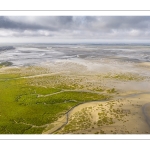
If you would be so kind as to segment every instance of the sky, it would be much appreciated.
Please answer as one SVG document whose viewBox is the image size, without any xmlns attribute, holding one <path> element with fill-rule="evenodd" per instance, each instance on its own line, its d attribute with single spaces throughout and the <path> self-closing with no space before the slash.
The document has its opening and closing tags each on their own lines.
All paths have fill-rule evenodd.
<svg viewBox="0 0 150 150">
<path fill-rule="evenodd" d="M 129 43 L 136 42 L 150 42 L 150 16 L 0 16 L 0 43 L 90 43 L 117 42 L 131 42 Z"/>
</svg>

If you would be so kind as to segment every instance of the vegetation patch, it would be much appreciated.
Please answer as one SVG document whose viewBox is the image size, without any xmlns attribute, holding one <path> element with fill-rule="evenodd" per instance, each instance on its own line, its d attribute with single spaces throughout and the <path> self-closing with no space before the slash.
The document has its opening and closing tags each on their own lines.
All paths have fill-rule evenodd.
<svg viewBox="0 0 150 150">
<path fill-rule="evenodd" d="M 108 88 L 107 93 L 115 93 L 116 92 L 115 88 L 111 88 L 113 89 L 109 89 Z"/>
<path fill-rule="evenodd" d="M 64 133 L 62 134 L 67 133 L 71 133 L 81 130 L 86 130 L 90 128 L 91 126 L 91 119 L 89 114 L 86 108 L 83 108 L 81 111 L 77 112 L 70 117 L 69 120 L 69 124 L 68 124 L 64 127 L 62 131 L 56 133 L 61 133 L 59 134 Z"/>
<path fill-rule="evenodd" d="M 113 124 L 117 121 L 123 121 L 121 122 L 127 121 L 125 118 L 126 116 L 130 114 L 130 112 L 122 109 L 123 108 L 116 108 L 116 103 L 113 101 L 109 101 L 111 102 L 107 102 L 104 104 L 96 104 L 98 105 L 83 108 L 79 111 L 76 112 L 70 116 L 69 115 L 69 120 L 67 125 L 59 131 L 55 132 L 58 134 L 78 133 L 89 133 L 87 132 L 98 134 L 105 134 L 105 132 L 100 128 L 107 126 L 109 126 Z M 109 132 L 115 134 L 114 130 Z M 99 131 L 96 131 L 97 130 Z"/>
<path fill-rule="evenodd" d="M 114 74 L 109 73 L 103 77 L 108 78 L 110 78 L 120 80 L 131 81 L 132 80 L 139 81 L 144 79 L 145 78 L 137 74 L 130 73 L 126 73 Z"/>
<path fill-rule="evenodd" d="M 6 62 L 2 62 L 1 61 L 0 66 L 10 66 L 14 63 L 7 61 Z"/>
</svg>

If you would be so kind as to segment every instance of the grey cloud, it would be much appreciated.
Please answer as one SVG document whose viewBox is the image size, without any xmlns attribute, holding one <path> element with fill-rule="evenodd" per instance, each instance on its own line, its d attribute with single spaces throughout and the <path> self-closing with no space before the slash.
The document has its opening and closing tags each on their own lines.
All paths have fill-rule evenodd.
<svg viewBox="0 0 150 150">
<path fill-rule="evenodd" d="M 1 16 L 0 19 L 0 37 L 4 36 L 23 37 L 42 37 L 42 36 L 54 38 L 62 38 L 62 39 L 66 38 L 77 39 L 88 39 L 86 38 L 93 39 L 122 39 L 126 38 L 128 39 L 133 38 L 142 39 L 140 38 L 145 38 L 149 39 L 150 37 L 150 17 L 148 16 L 20 16 L 12 16 L 14 17 L 9 16 L 5 17 Z M 7 35 L 3 34 L 6 32 L 9 31 Z"/>
<path fill-rule="evenodd" d="M 106 26 L 104 27 L 109 28 L 126 30 L 131 29 L 146 29 L 150 27 L 150 17 L 148 16 L 118 16 L 116 17 L 103 17 L 104 22 L 106 22 Z"/>
<path fill-rule="evenodd" d="M 39 25 L 35 22 L 34 24 L 31 24 L 27 22 L 23 23 L 24 22 L 19 22 L 13 21 L 9 19 L 6 17 L 0 16 L 0 28 L 8 29 L 17 30 L 37 30 L 41 29 L 45 28 L 43 29 L 54 30 L 55 32 L 56 28 L 54 27 L 45 27 L 41 25 Z M 23 20 L 23 17 L 22 18 Z"/>
<path fill-rule="evenodd" d="M 34 17 L 34 18 L 33 22 L 29 22 L 28 20 L 24 20 L 24 17 L 18 17 L 18 21 L 17 19 L 14 20 L 10 18 L 12 17 L 6 18 L 8 17 L 0 17 L 0 27 L 2 28 L 21 29 L 26 30 L 24 29 L 36 30 L 41 29 L 46 30 L 50 30 L 73 29 L 95 30 L 102 30 L 109 31 L 112 29 L 121 29 L 123 30 L 134 29 L 132 28 L 137 29 L 146 28 L 146 29 L 150 27 L 150 17 L 148 16 L 144 17 L 144 16 L 139 17 L 137 16 L 109 16 L 103 17 L 85 16 L 42 16 L 38 17 Z"/>
</svg>

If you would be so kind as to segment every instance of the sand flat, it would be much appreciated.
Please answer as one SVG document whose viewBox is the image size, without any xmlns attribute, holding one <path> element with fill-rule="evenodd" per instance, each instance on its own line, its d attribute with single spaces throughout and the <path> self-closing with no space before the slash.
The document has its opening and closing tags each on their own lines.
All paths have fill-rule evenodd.
<svg viewBox="0 0 150 150">
<path fill-rule="evenodd" d="M 69 133 L 73 133 L 80 134 L 78 133 L 92 134 L 96 133 L 115 134 L 149 134 L 150 132 L 150 128 L 148 124 L 142 111 L 142 106 L 149 101 L 150 94 L 140 94 L 140 96 L 135 94 L 135 96 L 134 97 L 130 97 L 119 100 L 111 100 L 108 102 L 91 102 L 83 104 L 82 104 L 73 109 L 69 114 L 69 118 L 71 118 L 71 120 L 69 120 L 68 125 L 72 125 L 74 119 L 74 123 L 81 123 L 79 118 L 82 117 L 83 114 L 80 115 L 80 117 L 76 117 L 77 112 L 79 115 L 83 110 L 87 110 L 86 111 L 89 116 L 92 116 L 90 122 L 90 127 L 83 129 L 82 127 L 76 130 L 73 129 L 69 131 L 70 130 L 65 130 L 65 127 L 61 129 L 58 133 L 66 134 Z M 104 122 L 99 126 L 98 127 L 97 123 L 99 119 L 98 114 L 102 112 L 103 109 L 107 114 L 107 118 L 112 118 L 113 122 L 112 124 L 105 124 Z M 121 113 L 117 113 L 115 114 L 110 111 L 114 109 L 116 110 L 119 109 L 123 111 Z M 113 104 L 112 108 L 109 107 Z"/>
</svg>

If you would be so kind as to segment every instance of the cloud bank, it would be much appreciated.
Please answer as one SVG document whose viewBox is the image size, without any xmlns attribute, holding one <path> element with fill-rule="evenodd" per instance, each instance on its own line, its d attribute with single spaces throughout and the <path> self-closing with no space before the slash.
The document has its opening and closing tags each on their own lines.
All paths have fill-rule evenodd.
<svg viewBox="0 0 150 150">
<path fill-rule="evenodd" d="M 150 38 L 150 16 L 0 16 L 0 38 L 1 42 L 40 42 L 42 43 L 53 42 L 74 41 L 78 41 L 82 42 L 87 41 L 119 41 L 148 41 Z"/>
</svg>

